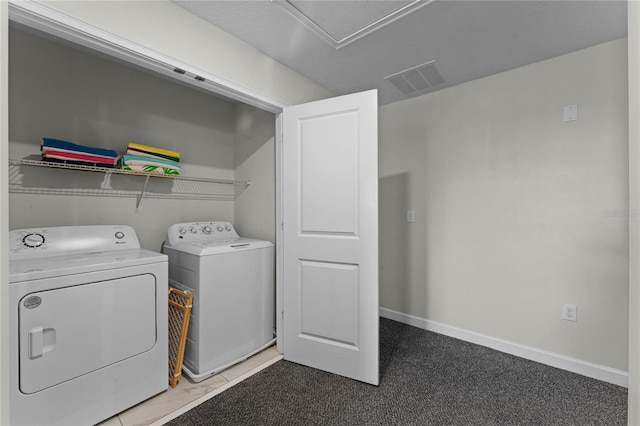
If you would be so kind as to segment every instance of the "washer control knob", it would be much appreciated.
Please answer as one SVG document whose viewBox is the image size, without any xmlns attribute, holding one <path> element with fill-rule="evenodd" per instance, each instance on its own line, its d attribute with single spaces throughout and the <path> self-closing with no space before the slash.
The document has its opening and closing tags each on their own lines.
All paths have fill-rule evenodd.
<svg viewBox="0 0 640 426">
<path fill-rule="evenodd" d="M 207 225 L 202 228 L 203 233 L 208 234 L 209 234 L 213 231 L 212 230 L 211 226 Z"/>
<path fill-rule="evenodd" d="M 182 235 L 186 234 L 186 229 L 184 228 L 179 228 L 179 231 L 178 231 L 180 235 Z"/>
<path fill-rule="evenodd" d="M 44 244 L 46 238 L 42 235 L 37 233 L 32 233 L 25 236 L 22 241 L 24 245 L 31 248 L 35 248 L 40 246 Z"/>
<path fill-rule="evenodd" d="M 189 231 L 191 234 L 195 234 L 197 233 L 197 229 L 193 227 L 191 227 L 190 226 Z"/>
<path fill-rule="evenodd" d="M 217 231 L 220 232 L 224 231 L 223 230 L 223 227 L 219 225 L 217 227 Z"/>
<path fill-rule="evenodd" d="M 229 225 L 225 225 L 225 227 L 224 227 L 226 231 L 230 232 L 231 231 L 231 227 Z"/>
<path fill-rule="evenodd" d="M 115 237 L 116 239 L 120 239 L 124 238 L 124 233 L 120 231 L 119 231 L 115 233 Z"/>
</svg>

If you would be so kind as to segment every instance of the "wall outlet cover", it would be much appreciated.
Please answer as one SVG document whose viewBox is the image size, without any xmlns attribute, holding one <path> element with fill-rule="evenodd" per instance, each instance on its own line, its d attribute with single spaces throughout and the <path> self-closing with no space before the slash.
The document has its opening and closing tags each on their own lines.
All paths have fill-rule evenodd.
<svg viewBox="0 0 640 426">
<path fill-rule="evenodd" d="M 563 303 L 562 308 L 562 313 L 561 318 L 564 320 L 573 321 L 577 321 L 577 306 L 574 304 L 567 303 Z"/>
<path fill-rule="evenodd" d="M 576 121 L 578 118 L 578 105 L 576 104 L 572 104 L 574 105 L 570 105 L 564 106 L 563 113 L 563 121 L 565 122 L 572 121 Z"/>
</svg>

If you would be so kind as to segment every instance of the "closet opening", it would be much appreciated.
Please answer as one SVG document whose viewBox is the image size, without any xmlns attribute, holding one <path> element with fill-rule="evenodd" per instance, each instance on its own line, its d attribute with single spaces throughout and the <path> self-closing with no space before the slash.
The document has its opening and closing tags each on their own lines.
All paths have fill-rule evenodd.
<svg viewBox="0 0 640 426">
<path fill-rule="evenodd" d="M 12 8 L 9 35 L 9 154 L 10 162 L 9 229 L 104 224 L 125 224 L 135 229 L 142 247 L 160 252 L 169 227 L 176 223 L 217 221 L 231 223 L 239 235 L 272 242 L 278 253 L 279 177 L 278 114 L 283 106 L 230 87 L 223 91 L 213 77 L 179 63 L 163 63 L 157 58 L 96 38 L 94 47 L 86 34 L 71 34 L 69 28 L 64 29 L 64 37 L 54 28 L 25 24 Z M 38 165 L 43 138 L 54 138 L 124 153 L 129 143 L 134 142 L 180 152 L 181 176 L 171 179 L 102 173 L 73 168 L 43 167 Z M 271 315 L 275 330 L 277 326 L 274 286 Z"/>
</svg>

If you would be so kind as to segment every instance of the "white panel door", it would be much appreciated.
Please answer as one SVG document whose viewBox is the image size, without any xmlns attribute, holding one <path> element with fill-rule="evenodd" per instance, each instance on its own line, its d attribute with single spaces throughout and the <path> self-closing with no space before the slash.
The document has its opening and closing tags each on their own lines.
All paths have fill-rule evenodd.
<svg viewBox="0 0 640 426">
<path fill-rule="evenodd" d="M 377 94 L 375 90 L 285 108 L 283 112 L 283 229 L 284 357 L 288 360 L 376 385 L 379 380 L 378 361 L 378 179 L 377 156 Z"/>
</svg>

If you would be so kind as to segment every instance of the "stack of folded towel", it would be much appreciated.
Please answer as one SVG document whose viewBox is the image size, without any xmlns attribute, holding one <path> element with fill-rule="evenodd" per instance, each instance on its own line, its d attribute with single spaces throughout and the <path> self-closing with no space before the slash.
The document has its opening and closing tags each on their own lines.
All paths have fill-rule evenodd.
<svg viewBox="0 0 640 426">
<path fill-rule="evenodd" d="M 61 140 L 49 138 L 43 138 L 43 143 L 41 147 L 43 161 L 72 164 L 111 168 L 115 167 L 118 157 L 117 152 L 110 149 L 96 148 L 77 144 Z"/>
<path fill-rule="evenodd" d="M 179 175 L 181 167 L 179 162 L 181 153 L 131 142 L 128 145 L 127 150 L 120 163 L 120 167 L 124 170 L 149 173 L 172 175 Z"/>
</svg>

